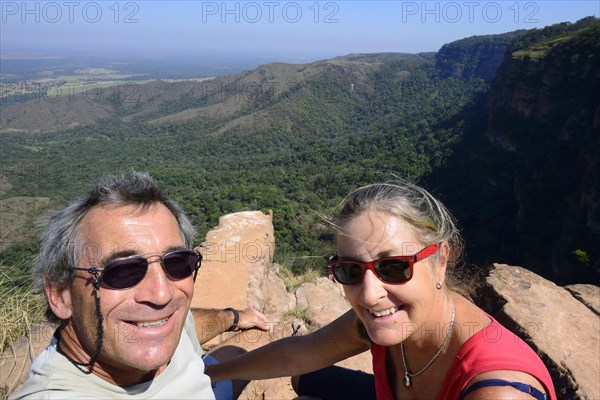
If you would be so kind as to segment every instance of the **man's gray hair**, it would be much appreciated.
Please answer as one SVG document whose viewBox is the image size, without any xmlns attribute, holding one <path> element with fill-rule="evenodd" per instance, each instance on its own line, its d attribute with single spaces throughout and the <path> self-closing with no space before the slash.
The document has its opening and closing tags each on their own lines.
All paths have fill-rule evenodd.
<svg viewBox="0 0 600 400">
<path fill-rule="evenodd" d="M 102 206 L 135 206 L 142 212 L 158 203 L 163 204 L 172 212 L 178 223 L 182 239 L 188 249 L 193 247 L 196 231 L 183 210 L 176 202 L 164 195 L 157 183 L 148 173 L 134 172 L 129 176 L 117 177 L 113 176 L 105 178 L 92 187 L 87 193 L 75 200 L 64 208 L 50 212 L 44 221 L 44 230 L 40 247 L 40 251 L 34 263 L 33 272 L 38 288 L 43 289 L 44 284 L 64 288 L 74 280 L 74 272 L 73 268 L 78 266 L 84 245 L 79 237 L 79 226 L 82 220 L 92 208 Z M 60 321 L 48 307 L 45 314 L 48 320 L 55 322 Z"/>
</svg>

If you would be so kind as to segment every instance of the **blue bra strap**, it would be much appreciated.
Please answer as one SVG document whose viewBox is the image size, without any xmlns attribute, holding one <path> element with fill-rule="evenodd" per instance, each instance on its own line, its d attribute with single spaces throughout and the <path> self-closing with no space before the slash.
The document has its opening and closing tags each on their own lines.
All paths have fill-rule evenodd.
<svg viewBox="0 0 600 400">
<path fill-rule="evenodd" d="M 460 400 L 464 400 L 467 395 L 474 391 L 484 387 L 499 386 L 511 386 L 520 391 L 529 394 L 538 400 L 548 400 L 548 396 L 536 388 L 530 385 L 519 382 L 512 382 L 504 380 L 496 379 L 488 379 L 477 382 L 469 387 L 461 393 Z"/>
</svg>

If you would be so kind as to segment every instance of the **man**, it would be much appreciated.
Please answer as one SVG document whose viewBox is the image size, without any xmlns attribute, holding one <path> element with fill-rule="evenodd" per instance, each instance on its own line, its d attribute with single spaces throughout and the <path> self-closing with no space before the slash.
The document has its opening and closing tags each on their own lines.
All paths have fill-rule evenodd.
<svg viewBox="0 0 600 400">
<path fill-rule="evenodd" d="M 179 205 L 163 195 L 157 185 L 147 174 L 133 173 L 131 177 L 103 181 L 62 210 L 53 212 L 48 218 L 34 272 L 46 297 L 48 319 L 60 324 L 48 348 L 33 362 L 29 377 L 13 398 L 176 398 L 215 399 L 209 377 L 204 374 L 205 365 L 189 308 L 194 288 L 194 281 L 202 256 L 192 250 L 195 230 Z M 266 318 L 260 312 L 249 310 L 239 315 L 235 309 L 222 310 L 195 310 L 197 327 L 217 321 L 226 329 L 250 328 L 267 329 Z M 243 386 L 234 388 L 229 384 L 217 389 L 217 398 L 236 396 Z M 216 351 L 206 364 L 214 363 L 233 355 L 230 349 L 224 349 L 221 355 Z"/>
</svg>

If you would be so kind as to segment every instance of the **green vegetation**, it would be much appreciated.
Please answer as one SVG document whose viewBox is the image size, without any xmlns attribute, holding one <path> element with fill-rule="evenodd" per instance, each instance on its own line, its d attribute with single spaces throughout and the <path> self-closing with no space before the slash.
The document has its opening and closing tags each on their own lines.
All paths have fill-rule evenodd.
<svg viewBox="0 0 600 400">
<path fill-rule="evenodd" d="M 475 36 L 456 41 L 445 45 L 435 55 L 436 67 L 442 77 L 453 77 L 465 79 L 480 78 L 488 82 L 492 81 L 510 43 L 528 31 L 522 30 L 512 32 L 498 35 L 491 35 Z"/>
<path fill-rule="evenodd" d="M 309 268 L 322 268 L 322 263 L 316 266 L 313 257 L 323 257 L 332 251 L 331 232 L 319 215 L 329 213 L 350 189 L 385 178 L 385 171 L 393 171 L 411 179 L 417 179 L 443 163 L 451 153 L 451 145 L 461 137 L 462 122 L 453 120 L 454 116 L 479 93 L 486 89 L 481 80 L 435 79 L 432 61 L 414 55 L 395 55 L 377 67 L 365 70 L 362 65 L 369 60 L 364 57 L 356 68 L 353 62 L 311 65 L 315 70 L 295 87 L 299 96 L 283 92 L 278 96 L 252 98 L 234 115 L 254 117 L 262 112 L 269 112 L 268 126 L 239 125 L 224 129 L 222 120 L 191 120 L 178 124 L 159 125 L 146 122 L 159 116 L 217 101 L 210 98 L 198 101 L 186 95 L 138 121 L 123 122 L 116 117 L 91 126 L 35 135 L 3 134 L 0 155 L 5 163 L 4 173 L 12 185 L 10 196 L 44 195 L 53 199 L 56 204 L 63 204 L 82 191 L 89 182 L 107 173 L 125 173 L 132 169 L 148 170 L 163 184 L 169 194 L 183 205 L 200 231 L 198 242 L 223 214 L 250 209 L 273 210 L 278 258 L 294 258 L 290 268 L 297 274 Z M 350 90 L 350 81 L 355 82 L 354 90 Z"/>
<path fill-rule="evenodd" d="M 576 35 L 586 31 L 598 29 L 598 19 L 594 17 L 588 17 L 580 20 L 575 23 L 561 23 L 546 27 L 542 29 L 535 29 L 527 31 L 521 31 L 525 34 L 520 35 L 510 42 L 509 50 L 516 57 L 527 55 L 529 51 L 539 56 L 545 55 L 549 49 L 558 44 L 563 43 Z M 518 51 L 518 54 L 513 53 Z"/>
<path fill-rule="evenodd" d="M 365 184 L 390 179 L 390 171 L 403 178 L 420 181 L 449 205 L 465 234 L 469 260 L 479 264 L 498 261 L 523 265 L 560 283 L 597 281 L 600 271 L 597 243 L 597 200 L 600 189 L 597 128 L 594 117 L 600 91 L 597 73 L 600 69 L 600 22 L 586 19 L 581 23 L 482 38 L 449 45 L 437 54 L 360 54 L 299 66 L 276 64 L 209 82 L 214 90 L 207 92 L 203 82 L 152 82 L 138 87 L 143 102 L 129 104 L 112 96 L 87 105 L 86 112 L 109 116 L 91 125 L 42 133 L 9 133 L 11 120 L 1 139 L 0 201 L 12 205 L 17 198 L 48 198 L 41 208 L 28 207 L 27 225 L 43 210 L 66 204 L 100 176 L 140 170 L 152 173 L 172 197 L 182 204 L 199 230 L 198 244 L 223 214 L 247 210 L 274 210 L 276 258 L 289 272 L 288 290 L 293 290 L 300 280 L 291 276 L 323 274 L 325 257 L 333 252 L 333 232 L 321 216 L 330 214 L 350 190 Z M 27 283 L 14 278 L 26 276 L 38 245 L 34 229 L 25 229 L 0 255 L 0 263 L 6 267 L 4 289 L 25 290 Z M 513 73 L 527 67 L 525 60 L 502 55 L 539 48 L 543 67 L 523 76 Z M 33 104 L 55 115 L 68 115 L 81 104 Z M 514 94 L 521 87 L 538 96 L 523 100 Z M 5 115 L 18 115 L 9 106 Z"/>
<path fill-rule="evenodd" d="M 515 57 L 520 58 L 528 57 L 534 59 L 540 59 L 547 55 L 548 52 L 557 45 L 567 42 L 570 38 L 570 36 L 565 36 L 557 38 L 533 45 L 527 49 L 523 50 L 516 51 L 512 54 L 514 58 Z"/>
<path fill-rule="evenodd" d="M 293 269 L 286 265 L 284 260 L 284 262 L 281 266 L 277 272 L 279 277 L 281 277 L 284 282 L 287 292 L 294 293 L 298 287 L 305 283 L 315 283 L 322 274 L 318 267 L 313 264 L 312 268 L 307 269 L 303 274 L 294 273 Z M 320 261 L 314 260 L 315 264 Z"/>
<path fill-rule="evenodd" d="M 585 267 L 590 267 L 591 263 L 590 257 L 587 251 L 579 249 L 575 249 L 572 253 L 575 257 L 579 263 L 580 263 Z"/>
</svg>

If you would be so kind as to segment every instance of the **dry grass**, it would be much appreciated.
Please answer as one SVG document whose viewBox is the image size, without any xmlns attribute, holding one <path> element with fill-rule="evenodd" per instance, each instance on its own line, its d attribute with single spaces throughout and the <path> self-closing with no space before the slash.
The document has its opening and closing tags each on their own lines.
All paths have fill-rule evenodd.
<svg viewBox="0 0 600 400">
<path fill-rule="evenodd" d="M 32 284 L 31 280 L 27 280 L 16 285 L 14 280 L 11 276 L 11 269 L 4 266 L 0 266 L 0 353 L 4 352 L 17 340 L 29 331 L 32 326 L 42 321 L 45 309 L 45 302 L 42 295 L 32 288 Z"/>
<path fill-rule="evenodd" d="M 311 325 L 313 323 L 312 322 L 309 317 L 308 312 L 308 307 L 303 307 L 305 308 L 296 308 L 291 310 L 287 312 L 282 316 L 282 320 L 286 321 L 290 321 L 294 319 L 297 319 L 303 322 L 307 327 Z"/>
<path fill-rule="evenodd" d="M 295 293 L 296 289 L 304 283 L 315 283 L 318 278 L 322 276 L 320 272 L 314 269 L 308 269 L 300 275 L 295 275 L 293 271 L 289 267 L 285 266 L 279 266 L 278 274 L 285 283 L 286 290 L 290 293 Z"/>
<path fill-rule="evenodd" d="M 0 264 L 0 354 L 2 354 L 7 350 L 18 340 L 25 335 L 29 333 L 32 327 L 42 321 L 45 309 L 45 302 L 42 295 L 32 287 L 32 281 L 30 277 L 15 277 L 23 268 L 11 268 Z M 0 400 L 5 400 L 15 387 L 5 386 L 5 381 L 0 388 Z"/>
</svg>

